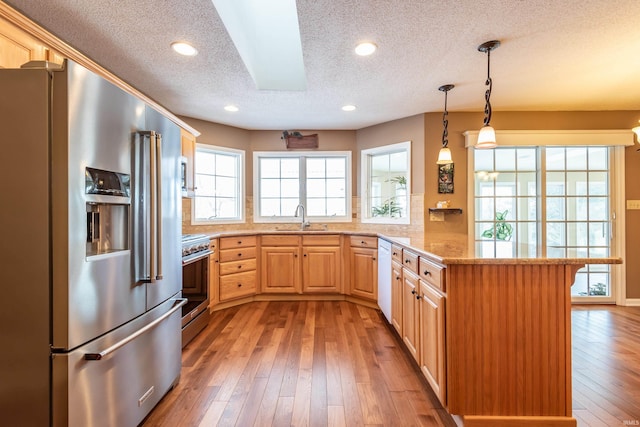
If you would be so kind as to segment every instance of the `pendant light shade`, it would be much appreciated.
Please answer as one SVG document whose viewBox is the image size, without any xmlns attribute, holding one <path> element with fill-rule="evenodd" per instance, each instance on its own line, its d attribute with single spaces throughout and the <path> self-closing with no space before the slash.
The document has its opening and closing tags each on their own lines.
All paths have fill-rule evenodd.
<svg viewBox="0 0 640 427">
<path fill-rule="evenodd" d="M 443 115 L 443 126 L 442 143 L 442 147 L 440 150 L 437 161 L 436 163 L 441 165 L 446 164 L 452 164 L 453 162 L 451 152 L 448 146 L 448 122 L 447 118 L 448 114 L 447 107 L 447 97 L 448 91 L 455 87 L 451 84 L 449 84 L 439 87 L 439 90 L 445 93 L 445 103 Z"/>
<path fill-rule="evenodd" d="M 488 149 L 497 147 L 495 131 L 493 127 L 489 126 L 485 126 L 480 129 L 478 136 L 477 142 L 474 148 L 484 149 Z"/>
<path fill-rule="evenodd" d="M 500 41 L 494 40 L 483 43 L 478 47 L 478 51 L 487 53 L 487 78 L 485 84 L 487 87 L 485 94 L 485 111 L 484 125 L 480 130 L 475 148 L 480 149 L 486 149 L 495 148 L 497 145 L 495 131 L 490 125 L 490 123 L 492 112 L 490 101 L 492 86 L 492 80 L 490 76 L 490 52 L 500 46 Z"/>
</svg>

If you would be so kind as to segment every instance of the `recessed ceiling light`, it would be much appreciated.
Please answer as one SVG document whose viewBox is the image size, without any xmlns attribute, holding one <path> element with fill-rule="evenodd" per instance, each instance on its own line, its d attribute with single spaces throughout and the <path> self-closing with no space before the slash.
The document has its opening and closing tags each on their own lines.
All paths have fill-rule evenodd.
<svg viewBox="0 0 640 427">
<path fill-rule="evenodd" d="M 369 42 L 362 42 L 357 45 L 355 49 L 356 54 L 360 55 L 361 56 L 367 56 L 372 54 L 376 51 L 377 47 L 375 43 Z"/>
<path fill-rule="evenodd" d="M 342 108 L 343 111 L 352 111 L 356 110 L 356 106 L 354 105 L 344 105 Z"/>
<path fill-rule="evenodd" d="M 235 112 L 239 111 L 239 108 L 237 106 L 233 105 L 228 105 L 224 107 L 225 110 L 229 112 Z"/>
<path fill-rule="evenodd" d="M 198 51 L 191 45 L 185 42 L 175 42 L 170 45 L 172 46 L 173 50 L 182 55 L 187 56 L 193 56 L 197 55 Z"/>
</svg>

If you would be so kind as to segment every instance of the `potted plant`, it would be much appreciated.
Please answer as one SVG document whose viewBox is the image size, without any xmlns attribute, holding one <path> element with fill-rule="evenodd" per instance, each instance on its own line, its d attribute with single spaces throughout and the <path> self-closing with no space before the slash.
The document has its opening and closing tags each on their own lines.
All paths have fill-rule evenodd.
<svg viewBox="0 0 640 427">
<path fill-rule="evenodd" d="M 506 222 L 506 218 L 509 211 L 505 210 L 504 212 L 496 212 L 495 216 L 496 220 L 494 226 L 486 230 L 482 233 L 482 237 L 492 239 L 495 237 L 496 240 L 508 241 L 511 239 L 513 232 L 513 226 Z"/>
</svg>

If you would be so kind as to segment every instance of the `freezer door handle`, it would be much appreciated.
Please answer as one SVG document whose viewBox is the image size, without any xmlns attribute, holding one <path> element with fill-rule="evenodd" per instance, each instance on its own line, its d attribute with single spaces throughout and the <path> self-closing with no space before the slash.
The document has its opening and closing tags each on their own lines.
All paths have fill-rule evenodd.
<svg viewBox="0 0 640 427">
<path fill-rule="evenodd" d="M 162 135 L 159 133 L 155 133 L 156 153 L 156 221 L 157 244 L 156 251 L 157 258 L 156 271 L 156 280 L 160 280 L 163 279 L 163 263 L 162 246 L 163 242 L 162 227 Z"/>
<path fill-rule="evenodd" d="M 184 298 L 174 299 L 175 304 L 169 311 L 142 328 L 100 352 L 94 353 L 86 353 L 83 359 L 95 361 L 100 360 L 142 335 L 149 331 L 169 317 L 187 303 L 188 300 Z"/>
<path fill-rule="evenodd" d="M 149 145 L 150 173 L 150 192 L 149 196 L 150 204 L 150 273 L 150 281 L 154 282 L 156 279 L 157 266 L 156 261 L 158 247 L 156 237 L 157 239 L 157 229 L 158 225 L 157 220 L 157 200 L 158 196 L 157 187 L 157 180 L 158 176 L 157 169 L 157 141 L 156 143 L 157 134 L 153 131 L 149 132 L 150 141 Z"/>
</svg>

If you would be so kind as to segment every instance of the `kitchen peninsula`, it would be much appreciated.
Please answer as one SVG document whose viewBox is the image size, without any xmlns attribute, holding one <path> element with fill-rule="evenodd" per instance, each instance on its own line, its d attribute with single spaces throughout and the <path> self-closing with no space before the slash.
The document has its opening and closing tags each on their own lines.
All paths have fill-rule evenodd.
<svg viewBox="0 0 640 427">
<path fill-rule="evenodd" d="M 378 258 L 376 238 L 390 242 L 392 249 L 392 311 L 390 321 L 446 409 L 465 426 L 576 426 L 576 421 L 572 416 L 571 379 L 571 304 L 570 289 L 577 271 L 586 264 L 620 264 L 620 258 L 576 259 L 543 258 L 513 259 L 476 259 L 466 241 L 467 236 L 446 234 L 434 235 L 390 236 L 380 233 L 329 230 L 325 231 L 260 231 L 209 233 L 214 245 L 227 241 L 250 241 L 255 246 L 242 252 L 253 254 L 250 264 L 257 271 L 251 292 L 238 299 L 220 303 L 220 295 L 223 275 L 212 272 L 212 293 L 217 293 L 211 310 L 254 300 L 319 298 L 351 300 L 369 305 L 376 304 L 378 277 L 364 280 L 376 284 L 368 299 L 359 278 L 363 268 L 376 268 L 377 262 L 389 262 Z M 323 275 L 338 268 L 340 279 L 335 288 L 321 292 L 308 292 L 302 284 L 271 293 L 264 285 L 267 263 L 259 254 L 290 254 L 278 261 L 290 260 L 292 264 L 280 264 L 292 280 L 303 275 L 294 262 L 299 256 L 304 264 L 309 254 L 304 248 L 311 248 L 338 248 L 343 255 L 322 262 Z M 363 263 L 357 255 L 362 247 L 368 247 L 372 264 Z M 211 263 L 219 263 L 215 254 Z M 332 244 L 325 246 L 323 238 Z"/>
</svg>

